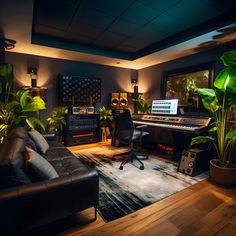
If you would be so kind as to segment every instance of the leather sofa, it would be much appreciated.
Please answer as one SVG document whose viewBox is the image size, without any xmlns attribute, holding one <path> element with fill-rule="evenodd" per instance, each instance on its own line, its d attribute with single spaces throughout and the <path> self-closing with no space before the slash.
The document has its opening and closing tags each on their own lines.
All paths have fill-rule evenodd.
<svg viewBox="0 0 236 236">
<path fill-rule="evenodd" d="M 27 183 L 22 183 L 17 180 L 14 173 L 27 174 L 24 163 L 24 148 L 27 144 L 28 134 L 24 128 L 18 128 L 11 133 L 6 141 L 0 147 L 0 235 L 12 235 L 27 231 L 33 228 L 49 223 L 58 219 L 91 207 L 95 207 L 95 220 L 98 201 L 99 185 L 99 180 L 97 172 L 80 162 L 69 150 L 59 143 L 55 141 L 48 141 L 50 147 L 44 156 L 51 164 L 55 169 L 60 177 L 52 179 Z"/>
</svg>

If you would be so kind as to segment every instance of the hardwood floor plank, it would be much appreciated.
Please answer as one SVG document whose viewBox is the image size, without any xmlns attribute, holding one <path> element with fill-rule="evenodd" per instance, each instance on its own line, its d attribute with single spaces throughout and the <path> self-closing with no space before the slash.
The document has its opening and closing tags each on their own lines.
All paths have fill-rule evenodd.
<svg viewBox="0 0 236 236">
<path fill-rule="evenodd" d="M 236 204 L 235 200 L 228 198 L 221 204 L 217 207 L 211 211 L 202 219 L 208 227 L 213 228 L 213 232 L 217 233 L 219 231 L 234 218 L 236 217 Z"/>
<path fill-rule="evenodd" d="M 157 225 L 152 226 L 151 224 L 148 229 L 139 231 L 131 235 L 138 236 L 144 235 L 147 236 L 147 235 L 150 236 L 164 235 L 168 235 L 172 236 L 176 235 L 181 232 L 180 231 L 174 224 L 169 221 L 165 221 Z"/>
<path fill-rule="evenodd" d="M 213 235 L 216 236 L 227 236 L 225 235 L 230 236 L 235 236 L 236 234 L 236 226 L 229 223 L 230 224 L 227 224 L 218 232 Z"/>
</svg>

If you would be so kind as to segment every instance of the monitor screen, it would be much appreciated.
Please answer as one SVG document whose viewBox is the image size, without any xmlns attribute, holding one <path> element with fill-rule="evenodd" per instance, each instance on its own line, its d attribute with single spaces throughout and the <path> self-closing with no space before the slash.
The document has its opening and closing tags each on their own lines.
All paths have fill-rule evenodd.
<svg viewBox="0 0 236 236">
<path fill-rule="evenodd" d="M 153 100 L 152 103 L 151 113 L 153 114 L 162 115 L 177 115 L 178 103 L 178 99 L 166 99 L 164 100 Z"/>
</svg>

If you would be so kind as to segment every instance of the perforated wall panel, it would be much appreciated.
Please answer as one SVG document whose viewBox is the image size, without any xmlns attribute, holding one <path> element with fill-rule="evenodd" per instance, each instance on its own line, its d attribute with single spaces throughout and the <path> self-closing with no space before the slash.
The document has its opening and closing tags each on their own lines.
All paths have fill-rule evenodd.
<svg viewBox="0 0 236 236">
<path fill-rule="evenodd" d="M 74 97 L 75 104 L 73 105 L 93 105 L 98 101 L 100 101 L 101 97 L 101 79 L 99 78 L 90 78 L 75 76 L 66 76 L 64 75 L 59 77 L 59 94 L 60 102 L 65 105 L 72 105 L 72 98 Z"/>
</svg>

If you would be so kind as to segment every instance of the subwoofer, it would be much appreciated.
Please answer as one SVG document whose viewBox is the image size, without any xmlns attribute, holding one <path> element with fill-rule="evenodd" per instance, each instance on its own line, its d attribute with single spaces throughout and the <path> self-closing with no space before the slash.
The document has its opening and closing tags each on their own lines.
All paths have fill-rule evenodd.
<svg viewBox="0 0 236 236">
<path fill-rule="evenodd" d="M 124 108 L 125 107 L 129 104 L 128 103 L 127 93 L 120 93 L 119 99 L 119 103 L 120 107 Z"/>
<path fill-rule="evenodd" d="M 119 105 L 119 93 L 112 93 L 111 100 L 111 105 L 113 108 L 117 108 Z"/>
<path fill-rule="evenodd" d="M 209 149 L 205 149 L 191 148 L 192 149 L 184 150 L 182 153 L 178 168 L 178 171 L 191 176 L 195 176 L 205 171 L 209 170 L 210 161 L 212 158 L 212 153 Z"/>
</svg>

